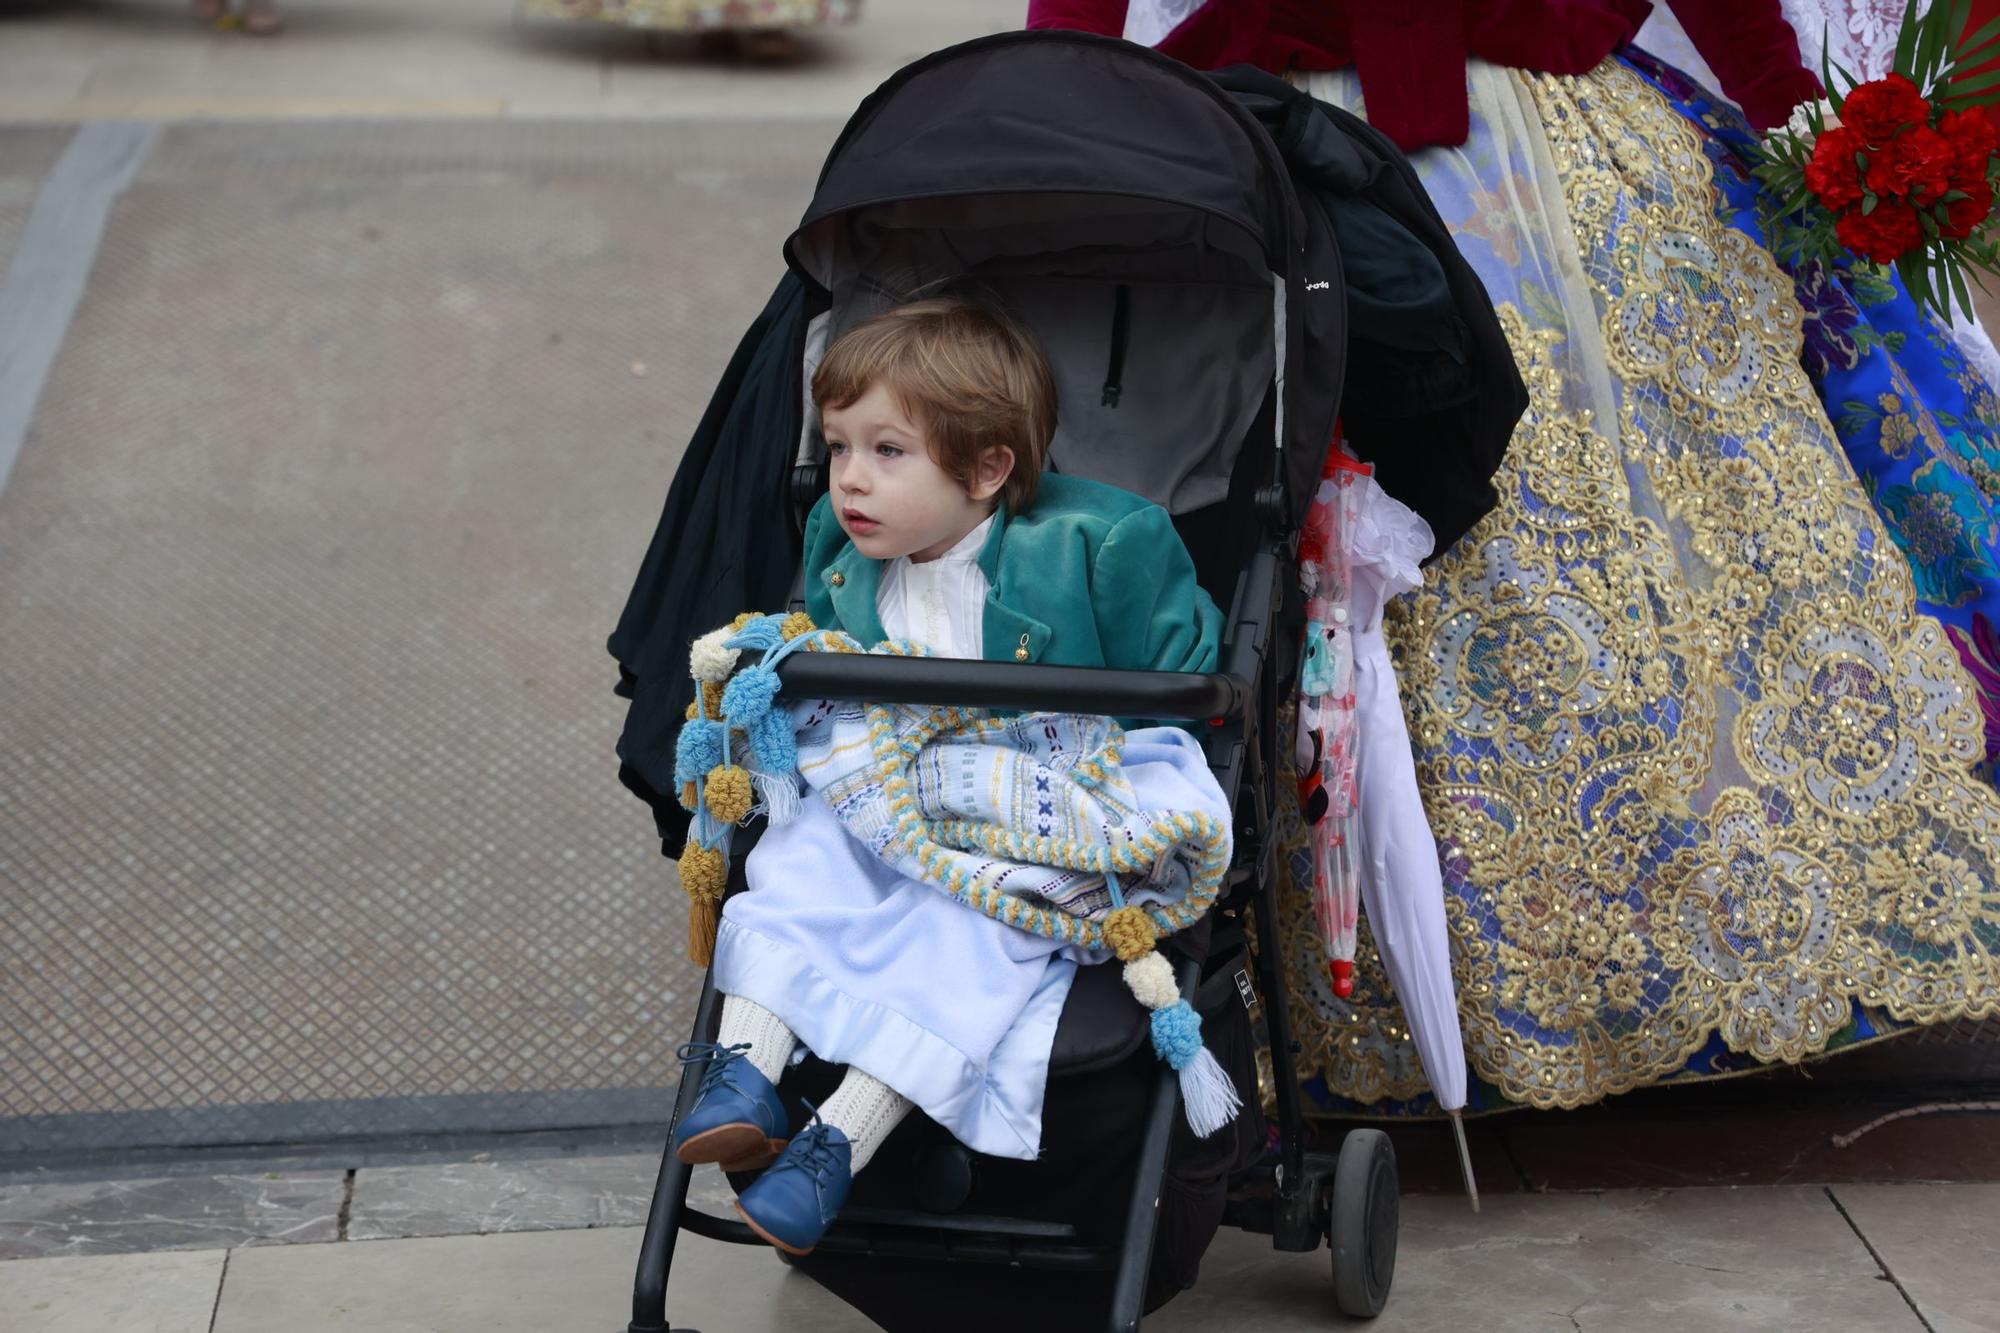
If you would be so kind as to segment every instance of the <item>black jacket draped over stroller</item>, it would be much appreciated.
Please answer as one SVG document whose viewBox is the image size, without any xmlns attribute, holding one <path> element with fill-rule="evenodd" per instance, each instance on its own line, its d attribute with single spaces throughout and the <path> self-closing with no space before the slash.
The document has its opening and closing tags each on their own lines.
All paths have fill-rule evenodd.
<svg viewBox="0 0 2000 1333">
<path fill-rule="evenodd" d="M 1359 120 L 1251 69 L 1207 76 L 1132 44 L 1074 33 L 1031 32 L 982 39 L 927 56 L 895 75 L 861 105 L 830 152 L 811 204 L 785 248 L 790 269 L 740 343 L 687 450 L 611 646 L 630 708 L 619 748 L 622 781 L 651 806 L 670 856 L 686 835 L 672 780 L 674 739 L 690 694 L 688 642 L 744 610 L 786 606 L 797 585 L 802 514 L 825 488 L 824 452 L 805 387 L 830 338 L 887 307 L 948 290 L 1002 304 L 1037 334 L 1057 375 L 1060 413 L 1051 466 L 1122 486 L 1167 506 L 1227 621 L 1221 670 L 1213 677 L 801 653 L 784 666 L 786 694 L 1202 719 L 1207 757 L 1235 811 L 1236 859 L 1223 904 L 1168 950 L 1248 1108 L 1233 1129 L 1196 1141 L 1174 1113 L 1175 1082 L 1145 1049 L 1145 1016 L 1108 967 L 1080 971 L 1055 1042 L 1040 1163 L 1004 1163 L 969 1155 L 919 1114 L 905 1123 L 857 1182 L 849 1207 L 807 1264 L 844 1293 L 910 1285 L 892 1265 L 944 1260 L 1060 1268 L 1101 1294 L 1078 1327 L 1124 1327 L 1192 1281 L 1201 1254 L 1225 1217 L 1299 1251 L 1330 1241 L 1340 1308 L 1372 1315 L 1386 1296 L 1394 1249 L 1394 1160 L 1379 1132 L 1351 1133 L 1339 1156 L 1305 1153 L 1279 960 L 1248 937 L 1277 938 L 1268 825 L 1283 738 L 1275 722 L 1298 652 L 1291 550 L 1338 418 L 1387 489 L 1423 514 L 1445 548 L 1494 505 L 1492 480 L 1526 396 L 1487 298 L 1397 149 Z M 745 1240 L 746 1228 L 684 1210 L 688 1169 L 667 1153 L 640 1264 L 632 1333 L 663 1331 L 662 1292 L 677 1230 Z M 1265 1020 L 1281 1134 L 1267 1153 L 1250 1019 L 1253 1003 Z M 987 1327 L 965 1311 L 898 1314 L 850 1296 L 892 1327 Z M 783 1081 L 789 1099 L 823 1090 L 834 1073 L 810 1060 Z M 719 1004 L 707 985 L 692 1040 L 711 1040 Z M 1069 1326 L 1042 1306 L 1042 1326 Z"/>
</svg>

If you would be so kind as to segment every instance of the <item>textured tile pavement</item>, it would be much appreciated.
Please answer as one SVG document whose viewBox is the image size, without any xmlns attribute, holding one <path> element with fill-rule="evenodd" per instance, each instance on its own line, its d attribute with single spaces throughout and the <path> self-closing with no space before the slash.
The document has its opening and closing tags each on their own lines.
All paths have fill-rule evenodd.
<svg viewBox="0 0 2000 1333">
<path fill-rule="evenodd" d="M 624 713 L 604 647 L 686 437 L 735 341 L 781 272 L 778 245 L 797 217 L 834 124 L 499 124 L 169 125 L 112 211 L 104 242 L 0 507 L 0 563 L 0 631 L 12 686 L 0 694 L 0 881 L 12 887 L 0 948 L 0 1024 L 0 1152 L 658 1120 L 697 981 L 682 958 L 677 890 L 644 808 L 619 786 L 613 744 Z M 0 140 L 0 181 L 47 146 L 27 132 Z"/>
<path fill-rule="evenodd" d="M 1501 1197 L 1475 1217 L 1455 1198 L 1406 1197 L 1395 1288 L 1377 1333 L 1464 1328 L 1490 1333 L 1644 1333 L 1680 1328 L 1770 1333 L 1987 1333 L 2000 1328 L 2000 1199 L 1987 1184 L 1613 1191 Z M 17 1333 L 121 1329 L 221 1333 L 324 1333 L 357 1328 L 433 1333 L 501 1333 L 623 1329 L 640 1229 L 620 1227 L 233 1249 L 223 1250 L 0 1262 L 0 1326 Z M 1224 1232 L 1209 1253 L 1199 1285 L 1145 1323 L 1153 1333 L 1279 1333 L 1351 1326 L 1333 1313 L 1327 1254 L 1276 1255 L 1260 1237 Z M 766 1252 L 683 1237 L 668 1308 L 677 1326 L 742 1333 L 842 1332 L 879 1325 Z M 878 1326 L 901 1331 L 1015 1329 L 1034 1308 L 1036 1286 L 1025 1276 L 960 1268 L 922 1290 L 922 1317 L 888 1318 Z M 1033 1321 L 1042 1333 L 1089 1326 L 1076 1312 L 1043 1309 Z"/>
<path fill-rule="evenodd" d="M 738 336 L 783 270 L 779 251 L 838 125 L 881 78 L 924 51 L 1019 23 L 1014 0 L 871 0 L 859 24 L 812 34 L 789 65 L 703 59 L 692 43 L 600 25 L 521 21 L 512 0 L 299 0 L 277 41 L 219 33 L 192 20 L 184 0 L 0 4 L 0 264 L 12 263 L 24 220 L 82 119 L 167 120 L 109 223 L 0 503 L 0 629 L 11 687 L 0 694 L 1 880 L 10 889 L 0 946 L 0 1154 L 648 1122 L 660 1117 L 696 981 L 680 958 L 677 891 L 644 809 L 617 785 L 615 669 L 603 650 L 685 440 Z"/>
</svg>

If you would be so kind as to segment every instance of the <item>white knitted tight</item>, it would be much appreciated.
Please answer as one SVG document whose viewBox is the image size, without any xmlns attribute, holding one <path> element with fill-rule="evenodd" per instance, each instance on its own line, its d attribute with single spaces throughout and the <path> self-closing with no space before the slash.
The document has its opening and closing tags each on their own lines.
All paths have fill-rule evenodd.
<svg viewBox="0 0 2000 1333">
<path fill-rule="evenodd" d="M 851 1067 L 836 1090 L 818 1109 L 821 1120 L 841 1130 L 851 1144 L 851 1170 L 860 1171 L 912 1107 L 912 1103 L 878 1079 Z M 747 1060 L 773 1083 L 778 1080 L 798 1041 L 776 1014 L 740 996 L 725 996 L 717 1042 L 725 1047 L 748 1043 Z"/>
</svg>

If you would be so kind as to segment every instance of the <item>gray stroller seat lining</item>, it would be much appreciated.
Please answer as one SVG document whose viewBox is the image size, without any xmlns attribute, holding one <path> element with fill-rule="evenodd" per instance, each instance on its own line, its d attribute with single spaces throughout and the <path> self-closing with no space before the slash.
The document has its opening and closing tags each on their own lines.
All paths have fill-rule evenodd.
<svg viewBox="0 0 2000 1333">
<path fill-rule="evenodd" d="M 898 304 L 950 291 L 1002 307 L 1031 328 L 1050 362 L 1058 388 L 1058 426 L 1051 450 L 1052 469 L 1121 486 L 1182 514 L 1224 499 L 1242 442 L 1273 381 L 1275 286 L 1255 243 L 1237 227 L 1198 210 L 1140 199 L 1106 201 L 1102 196 L 1008 195 L 902 201 L 826 219 L 800 234 L 799 261 L 831 294 L 831 308 L 808 334 L 805 371 L 808 382 L 832 336 Z M 825 453 L 809 411 L 798 460 L 816 462 Z"/>
</svg>

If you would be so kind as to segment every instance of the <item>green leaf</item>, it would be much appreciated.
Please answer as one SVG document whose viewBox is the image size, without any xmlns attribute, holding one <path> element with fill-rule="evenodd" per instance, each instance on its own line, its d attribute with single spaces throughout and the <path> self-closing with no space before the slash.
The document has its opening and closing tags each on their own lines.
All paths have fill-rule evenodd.
<svg viewBox="0 0 2000 1333">
<path fill-rule="evenodd" d="M 1845 81 L 1849 91 L 1861 82 L 1859 77 L 1836 61 L 1832 65 L 1832 70 Z"/>
<path fill-rule="evenodd" d="M 1917 31 L 1920 21 L 1914 19 L 1914 5 L 1911 10 L 1907 11 L 1899 30 L 1893 59 L 1892 68 L 1907 75 L 1911 70 L 1917 43 Z M 1827 33 L 1823 32 L 1823 50 L 1830 49 L 1831 43 Z"/>
<path fill-rule="evenodd" d="M 1964 94 L 1984 91 L 2000 85 L 2000 69 L 1954 80 L 1947 84 L 1943 100 L 1950 100 Z"/>
<path fill-rule="evenodd" d="M 1948 276 L 1959 306 L 1969 321 L 1976 318 L 1973 308 L 1971 298 L 1960 266 L 1947 257 L 1946 262 Z"/>
<path fill-rule="evenodd" d="M 1861 211 L 1863 216 L 1870 216 L 1878 205 L 1878 198 L 1873 192 L 1864 193 Z"/>
<path fill-rule="evenodd" d="M 1909 294 L 1922 307 L 1936 309 L 1936 303 L 1930 292 L 1928 274 L 1921 265 L 1913 261 L 1911 256 L 1906 255 L 1896 263 L 1895 268 Z"/>
<path fill-rule="evenodd" d="M 1947 77 L 1956 60 L 1960 42 L 1970 15 L 1970 0 L 1949 0 L 1949 3 L 1934 4 L 1934 9 L 1947 11 L 1943 22 L 1936 68 L 1940 78 Z"/>
<path fill-rule="evenodd" d="M 1853 84 L 1852 77 L 1838 67 L 1837 63 L 1833 62 L 1830 55 L 1831 45 L 1830 41 L 1823 41 L 1822 50 L 1822 84 L 1826 92 L 1828 101 L 1838 115 L 1843 110 L 1845 98 L 1843 88 L 1835 82 L 1833 75 L 1837 70 L 1847 81 L 1846 87 L 1851 88 Z"/>
<path fill-rule="evenodd" d="M 1917 29 L 1913 68 L 1908 74 L 1921 90 L 1927 91 L 1943 41 L 1940 19 L 1948 6 L 1938 3 L 1922 18 L 1914 20 Z M 1915 9 L 1912 5 L 1912 11 L 1906 11 L 1904 22 L 1907 27 L 1913 22 L 1909 14 Z"/>
<path fill-rule="evenodd" d="M 1996 38 L 2000 38 L 2000 17 L 1985 24 L 1968 38 L 1963 38 L 1954 44 L 1954 52 L 1959 61 L 1963 61 L 1970 55 L 1993 42 Z"/>
<path fill-rule="evenodd" d="M 1954 61 L 1954 52 L 1969 15 L 1969 0 L 1936 0 L 1932 7 L 1931 25 L 1936 34 L 1936 46 L 1929 73 L 1941 80 L 1947 77 Z"/>
<path fill-rule="evenodd" d="M 1926 70 L 1926 79 L 1919 83 L 1927 95 L 1933 91 L 1932 82 L 1943 77 L 1951 64 L 1956 41 L 1962 33 L 1969 12 L 1969 0 L 1937 0 L 1925 20 L 1932 37 L 1930 57 Z"/>
</svg>

